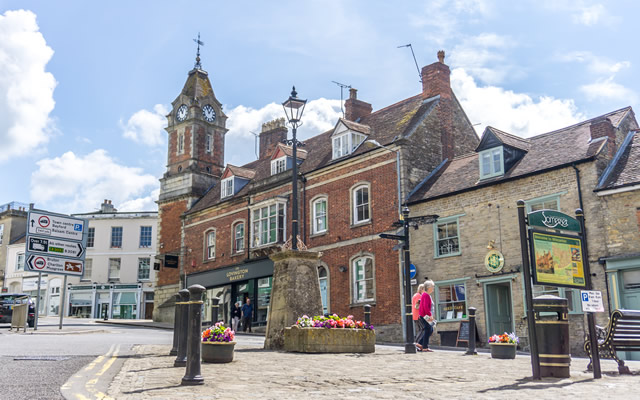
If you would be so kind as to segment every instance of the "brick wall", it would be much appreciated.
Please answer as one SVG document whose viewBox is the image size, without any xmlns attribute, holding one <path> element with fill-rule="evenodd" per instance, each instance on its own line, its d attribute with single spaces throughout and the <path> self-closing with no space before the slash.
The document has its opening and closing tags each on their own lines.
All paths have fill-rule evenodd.
<svg viewBox="0 0 640 400">
<path fill-rule="evenodd" d="M 187 207 L 188 198 L 169 203 L 159 204 L 158 211 L 158 244 L 157 248 L 160 255 L 170 253 L 179 254 L 181 245 L 181 221 L 180 217 Z M 163 266 L 157 275 L 157 287 L 177 283 L 179 278 L 179 269 L 166 268 Z"/>
</svg>

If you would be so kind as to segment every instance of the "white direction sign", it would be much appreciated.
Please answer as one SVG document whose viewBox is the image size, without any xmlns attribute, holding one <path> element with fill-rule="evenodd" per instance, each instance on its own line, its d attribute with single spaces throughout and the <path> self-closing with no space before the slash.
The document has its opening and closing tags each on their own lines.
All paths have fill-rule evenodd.
<svg viewBox="0 0 640 400">
<path fill-rule="evenodd" d="M 583 312 L 604 312 L 604 306 L 601 291 L 591 291 L 581 290 L 581 294 L 582 306 Z"/>
<path fill-rule="evenodd" d="M 28 229 L 28 233 L 37 235 L 82 241 L 85 223 L 84 219 L 80 219 L 65 217 L 37 212 L 29 212 Z"/>
<path fill-rule="evenodd" d="M 70 275 L 82 276 L 84 268 L 84 260 L 76 260 L 44 255 L 31 254 L 28 258 L 26 262 L 27 267 L 32 271 L 46 273 L 50 273 Z"/>
<path fill-rule="evenodd" d="M 29 236 L 27 243 L 27 251 L 37 253 L 56 255 L 75 258 L 82 258 L 85 249 L 81 243 L 43 237 Z"/>
</svg>

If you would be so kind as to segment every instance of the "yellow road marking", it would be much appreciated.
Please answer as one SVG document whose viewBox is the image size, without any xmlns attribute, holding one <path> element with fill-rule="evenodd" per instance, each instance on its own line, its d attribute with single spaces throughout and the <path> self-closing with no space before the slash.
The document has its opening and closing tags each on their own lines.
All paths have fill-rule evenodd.
<svg viewBox="0 0 640 400">
<path fill-rule="evenodd" d="M 118 345 L 117 349 L 114 352 L 112 356 L 104 365 L 100 372 L 96 373 L 96 376 L 100 376 L 104 374 L 111 366 L 117 359 L 117 354 L 118 356 L 120 346 Z"/>
</svg>

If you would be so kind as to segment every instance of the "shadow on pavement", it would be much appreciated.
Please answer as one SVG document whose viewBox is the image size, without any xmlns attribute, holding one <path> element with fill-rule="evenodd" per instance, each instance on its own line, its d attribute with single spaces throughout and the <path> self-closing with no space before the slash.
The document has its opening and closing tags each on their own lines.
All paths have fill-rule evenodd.
<svg viewBox="0 0 640 400">
<path fill-rule="evenodd" d="M 154 391 L 159 390 L 163 390 L 176 388 L 180 388 L 183 386 L 181 385 L 168 385 L 170 386 L 165 386 L 153 388 L 145 389 L 140 389 L 132 391 L 127 391 L 121 393 L 128 394 L 137 394 Z"/>
<path fill-rule="evenodd" d="M 507 385 L 499 386 L 498 387 L 479 390 L 478 393 L 486 393 L 492 391 L 512 390 L 529 389 L 538 389 L 561 388 L 576 384 L 595 381 L 591 378 L 578 381 L 564 382 L 560 383 L 560 381 L 567 378 L 546 378 L 542 381 L 535 381 L 529 377 L 516 380 L 516 383 Z M 533 385 L 526 385 L 533 382 L 538 382 Z"/>
</svg>

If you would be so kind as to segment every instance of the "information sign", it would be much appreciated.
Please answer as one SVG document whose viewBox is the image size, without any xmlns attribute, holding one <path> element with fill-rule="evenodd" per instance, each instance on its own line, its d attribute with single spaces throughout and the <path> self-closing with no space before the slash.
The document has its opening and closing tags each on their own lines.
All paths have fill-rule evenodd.
<svg viewBox="0 0 640 400">
<path fill-rule="evenodd" d="M 28 219 L 28 234 L 52 237 L 82 241 L 84 232 L 85 220 L 60 216 L 41 212 L 34 212 L 30 211 Z"/>
<path fill-rule="evenodd" d="M 27 259 L 26 264 L 30 270 L 38 272 L 46 273 L 61 274 L 79 276 L 83 275 L 84 260 L 76 260 L 59 257 L 55 257 L 44 255 L 31 254 Z"/>
<path fill-rule="evenodd" d="M 583 312 L 604 312 L 604 306 L 602 297 L 602 293 L 599 291 L 592 291 L 582 290 L 581 292 L 582 308 Z"/>
<path fill-rule="evenodd" d="M 27 245 L 27 250 L 31 252 L 55 255 L 58 255 L 75 258 L 80 257 L 84 254 L 84 248 L 82 243 L 68 241 L 57 239 L 53 239 L 41 237 L 30 236 Z"/>
<path fill-rule="evenodd" d="M 535 284 L 580 288 L 586 288 L 586 283 L 584 271 L 581 242 L 579 237 L 566 235 L 537 232 L 533 231 L 531 237 L 533 253 L 533 279 Z"/>
</svg>

